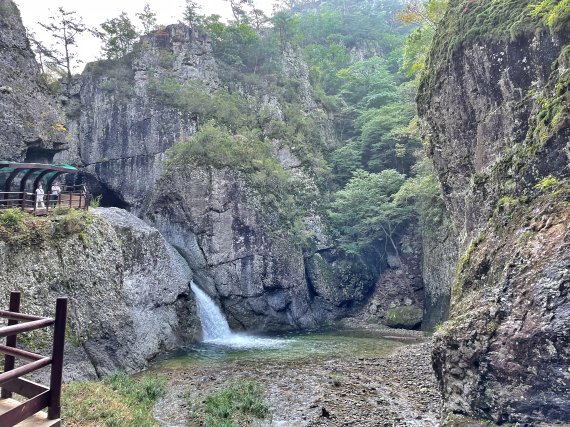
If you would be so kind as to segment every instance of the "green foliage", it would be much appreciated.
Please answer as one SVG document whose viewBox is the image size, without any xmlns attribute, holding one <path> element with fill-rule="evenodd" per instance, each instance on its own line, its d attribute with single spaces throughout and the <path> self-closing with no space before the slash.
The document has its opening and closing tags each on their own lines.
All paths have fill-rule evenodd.
<svg viewBox="0 0 570 427">
<path fill-rule="evenodd" d="M 122 12 L 119 16 L 108 20 L 102 23 L 101 27 L 103 31 L 100 35 L 103 45 L 102 49 L 104 54 L 107 59 L 117 59 L 123 57 L 132 50 L 134 42 L 138 39 L 139 35 L 134 25 L 126 13 Z"/>
<path fill-rule="evenodd" d="M 234 135 L 226 128 L 210 122 L 204 125 L 199 132 L 186 141 L 175 145 L 169 152 L 169 168 L 189 164 L 212 166 L 219 168 L 228 167 L 246 173 L 252 184 L 266 196 L 280 197 L 285 194 L 287 186 L 287 174 L 282 167 L 272 156 L 272 149 L 270 144 L 262 138 L 259 132 L 246 130 Z"/>
<path fill-rule="evenodd" d="M 152 416 L 152 408 L 157 399 L 162 395 L 165 389 L 166 381 L 162 378 L 158 378 L 147 376 L 135 379 L 123 373 L 112 376 L 101 382 L 77 382 L 64 385 L 62 400 L 63 416 L 67 426 L 95 425 L 95 424 L 108 427 L 149 427 L 159 425 Z"/>
<path fill-rule="evenodd" d="M 9 230 L 17 231 L 21 231 L 25 224 L 26 219 L 30 218 L 29 214 L 18 208 L 13 208 L 0 212 L 0 226 L 1 226 Z"/>
<path fill-rule="evenodd" d="M 22 246 L 39 244 L 49 239 L 51 230 L 47 223 L 17 208 L 0 211 L 0 240 L 4 241 L 13 246 Z"/>
<path fill-rule="evenodd" d="M 102 198 L 102 194 L 99 195 L 94 197 L 91 197 L 89 204 L 90 208 L 99 208 L 101 205 Z"/>
<path fill-rule="evenodd" d="M 89 212 L 70 209 L 63 210 L 56 208 L 53 215 L 46 218 L 36 217 L 21 210 L 17 209 L 10 209 L 0 212 L 0 240 L 4 241 L 13 246 L 18 246 L 39 245 L 54 239 L 66 238 L 83 233 L 92 222 L 93 218 Z"/>
<path fill-rule="evenodd" d="M 428 235 L 443 225 L 445 221 L 444 213 L 445 209 L 444 202 L 441 196 L 439 184 L 435 176 L 431 162 L 424 155 L 419 158 L 417 163 L 412 168 L 414 176 L 407 179 L 395 196 L 395 201 L 400 204 L 412 207 L 417 218 L 419 218 L 421 227 L 423 232 Z"/>
<path fill-rule="evenodd" d="M 337 239 L 341 248 L 349 254 L 364 256 L 371 252 L 380 252 L 379 248 L 391 245 L 396 254 L 399 254 L 393 239 L 410 218 L 411 214 L 410 208 L 397 203 L 394 197 L 405 181 L 405 176 L 394 170 L 384 170 L 379 173 L 371 173 L 361 170 L 355 172 L 353 177 L 342 190 L 336 193 L 336 199 L 331 205 L 329 217 L 338 233 Z"/>
<path fill-rule="evenodd" d="M 342 82 L 340 87 L 339 96 L 349 105 L 360 110 L 381 107 L 396 101 L 398 97 L 396 78 L 393 72 L 388 69 L 388 65 L 387 60 L 378 56 L 373 56 L 372 58 L 357 62 L 344 69 L 338 71 L 337 76 Z"/>
<path fill-rule="evenodd" d="M 555 34 L 563 34 L 566 32 L 570 31 L 570 0 L 543 0 L 530 6 L 530 15 L 540 17 L 543 21 L 550 29 Z"/>
<path fill-rule="evenodd" d="M 542 178 L 534 187 L 540 190 L 543 191 L 550 189 L 557 186 L 559 182 L 557 178 L 550 175 L 549 176 Z"/>
<path fill-rule="evenodd" d="M 263 38 L 258 34 L 256 30 L 246 23 L 233 22 L 227 25 L 219 21 L 219 17 L 211 16 L 205 23 L 207 29 L 212 39 L 213 51 L 216 58 L 238 71 L 245 73 L 252 73 L 265 72 L 273 69 L 272 64 L 278 51 L 276 47 L 268 37 Z"/>
<path fill-rule="evenodd" d="M 141 23 L 143 27 L 143 34 L 149 34 L 153 30 L 156 25 L 156 13 L 151 10 L 150 5 L 146 3 L 142 12 L 136 13 L 136 17 L 138 18 Z"/>
<path fill-rule="evenodd" d="M 86 230 L 86 227 L 92 223 L 93 217 L 87 211 L 71 209 L 67 214 L 59 218 L 54 227 L 54 236 L 57 237 L 63 238 L 71 235 L 78 234 Z"/>
<path fill-rule="evenodd" d="M 263 401 L 263 391 L 261 386 L 256 382 L 243 379 L 237 379 L 226 388 L 220 391 L 206 396 L 203 406 L 197 407 L 190 402 L 194 410 L 194 415 L 199 418 L 202 424 L 208 427 L 226 427 L 241 425 L 250 425 L 256 419 L 263 419 L 267 417 L 269 413 L 269 409 Z"/>
</svg>

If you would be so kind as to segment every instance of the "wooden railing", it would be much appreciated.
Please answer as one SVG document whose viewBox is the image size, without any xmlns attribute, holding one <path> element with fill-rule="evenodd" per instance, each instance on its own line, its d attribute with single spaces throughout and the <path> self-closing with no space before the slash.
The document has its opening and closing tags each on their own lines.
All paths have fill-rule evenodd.
<svg viewBox="0 0 570 427">
<path fill-rule="evenodd" d="M 61 415 L 61 395 L 65 330 L 67 311 L 67 298 L 57 298 L 55 318 L 49 318 L 24 314 L 20 314 L 20 292 L 12 292 L 10 298 L 9 311 L 0 310 L 0 318 L 8 319 L 8 325 L 0 328 L 0 338 L 6 337 L 6 345 L 0 345 L 0 353 L 4 354 L 4 371 L 0 376 L 1 399 L 10 399 L 14 393 L 29 399 L 24 402 L 0 415 L 0 427 L 12 427 L 48 406 L 48 420 L 58 420 Z M 51 326 L 54 325 L 52 351 L 51 358 L 17 348 L 17 334 L 23 333 Z M 21 377 L 51 364 L 50 384 L 49 388 L 27 380 Z M 30 362 L 15 368 L 15 358 Z"/>
<path fill-rule="evenodd" d="M 66 186 L 56 199 L 51 194 L 46 193 L 42 201 L 37 201 L 35 193 L 23 192 L 0 192 L 0 210 L 15 208 L 20 208 L 35 215 L 47 215 L 51 211 L 57 207 L 67 207 L 77 209 L 88 209 L 89 205 L 89 195 L 84 186 Z"/>
</svg>

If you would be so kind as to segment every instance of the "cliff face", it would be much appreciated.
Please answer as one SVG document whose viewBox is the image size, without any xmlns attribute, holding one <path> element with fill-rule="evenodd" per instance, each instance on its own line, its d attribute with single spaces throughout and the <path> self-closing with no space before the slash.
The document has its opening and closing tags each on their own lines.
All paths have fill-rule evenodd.
<svg viewBox="0 0 570 427">
<path fill-rule="evenodd" d="M 310 233 L 310 248 L 301 248 L 286 225 L 261 214 L 260 204 L 265 192 L 252 186 L 240 170 L 240 162 L 229 168 L 200 166 L 199 162 L 188 162 L 187 167 L 172 172 L 165 167 L 169 148 L 186 140 L 214 117 L 229 128 L 263 127 L 277 135 L 285 129 L 287 113 L 296 116 L 295 126 L 303 126 L 306 119 L 315 117 L 315 126 L 309 130 L 320 145 L 326 145 L 332 136 L 325 114 L 313 99 L 307 66 L 297 53 L 288 51 L 283 54 L 280 74 L 299 85 L 294 93 L 258 77 L 244 76 L 215 61 L 209 39 L 184 25 L 171 25 L 142 39 L 132 52 L 119 60 L 91 63 L 75 82 L 75 90 L 68 107 L 70 133 L 73 137 L 69 150 L 56 156 L 56 160 L 84 164 L 92 190 L 103 194 L 103 201 L 128 208 L 157 227 L 169 242 L 180 248 L 197 277 L 196 281 L 221 303 L 234 326 L 252 329 L 285 329 L 314 326 L 347 312 L 355 302 L 364 299 L 373 283 L 360 280 L 348 263 L 337 259 L 316 209 L 318 190 L 309 163 L 318 161 L 318 153 L 297 153 L 277 136 L 263 138 L 270 142 L 271 160 L 279 173 L 305 192 L 306 205 L 284 208 L 303 212 L 299 217 Z M 285 97 L 296 99 L 296 111 L 286 104 Z M 350 275 L 344 286 L 339 283 Z M 225 84 L 217 74 L 224 74 Z M 275 91 L 287 92 L 284 97 Z"/>
<path fill-rule="evenodd" d="M 38 315 L 53 316 L 55 298 L 64 295 L 69 297 L 68 335 L 66 345 L 65 380 L 94 378 L 117 370 L 138 371 L 146 366 L 147 361 L 163 350 L 176 348 L 189 340 L 199 338 L 199 322 L 196 317 L 193 297 L 188 285 L 192 276 L 187 264 L 157 231 L 123 210 L 99 208 L 81 222 L 58 217 L 59 224 L 73 224 L 69 234 L 28 242 L 10 238 L 13 233 L 3 233 L 0 242 L 0 276 L 2 280 L 0 299 L 8 302 L 9 291 L 22 291 L 22 311 Z M 22 343 L 27 347 L 43 349 L 49 353 L 49 336 L 33 333 L 26 335 Z M 42 226 L 36 224 L 31 232 Z"/>
<path fill-rule="evenodd" d="M 10 0 L 0 0 L 0 112 L 0 159 L 19 161 L 29 161 L 50 162 L 56 152 L 65 148 L 66 137 L 65 118 L 47 92 L 32 52 L 16 5 Z"/>
<path fill-rule="evenodd" d="M 437 34 L 418 98 L 424 131 L 459 241 L 461 253 L 452 289 L 451 318 L 437 334 L 433 359 L 448 412 L 487 418 L 499 422 L 569 421 L 570 414 L 570 302 L 567 286 L 570 282 L 569 181 L 570 171 L 569 16 L 562 6 L 555 10 L 552 2 L 530 14 L 529 1 L 512 1 L 499 4 L 491 1 L 473 2 L 453 0 Z"/>
<path fill-rule="evenodd" d="M 57 156 L 57 160 L 83 165 L 99 187 L 113 203 L 136 209 L 141 205 L 149 189 L 153 186 L 161 172 L 165 151 L 180 140 L 196 132 L 195 116 L 189 112 L 184 113 L 171 104 L 158 102 L 151 94 L 151 87 L 167 78 L 175 78 L 178 82 L 195 78 L 214 86 L 217 79 L 209 41 L 183 25 L 172 25 L 152 36 L 143 37 L 133 52 L 119 60 L 100 61 L 88 64 L 81 76 L 76 79 L 68 111 L 71 140 L 69 150 Z"/>
<path fill-rule="evenodd" d="M 169 171 L 159 181 L 144 217 L 156 226 L 187 260 L 195 275 L 195 281 L 222 305 L 232 326 L 252 330 L 275 330 L 314 327 L 341 315 L 345 310 L 343 304 L 364 297 L 366 290 L 357 286 L 344 289 L 338 285 L 341 279 L 335 278 L 335 269 L 318 253 L 304 253 L 289 233 L 274 226 L 261 214 L 262 208 L 259 195 L 249 187 L 241 174 L 233 170 L 207 167 L 189 166 Z M 327 251 L 326 242 L 322 242 L 321 250 Z"/>
</svg>

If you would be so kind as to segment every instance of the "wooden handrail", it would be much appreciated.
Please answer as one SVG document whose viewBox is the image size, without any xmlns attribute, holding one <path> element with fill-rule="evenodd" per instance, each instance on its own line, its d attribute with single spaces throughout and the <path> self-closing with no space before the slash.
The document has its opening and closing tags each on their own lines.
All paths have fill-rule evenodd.
<svg viewBox="0 0 570 427">
<path fill-rule="evenodd" d="M 8 311 L 2 310 L 0 310 L 0 318 L 3 318 L 15 320 L 31 321 L 35 320 L 48 319 L 48 318 L 40 316 L 29 315 L 17 312 Z"/>
<path fill-rule="evenodd" d="M 49 357 L 43 357 L 40 359 L 32 362 L 6 372 L 0 374 L 0 386 L 6 382 L 30 373 L 34 371 L 44 367 L 52 363 L 52 359 Z"/>
<path fill-rule="evenodd" d="M 13 391 L 29 399 L 14 408 L 0 415 L 0 427 L 12 427 L 48 406 L 48 419 L 53 420 L 59 419 L 61 415 L 61 395 L 65 331 L 67 312 L 67 298 L 57 298 L 55 319 L 23 314 L 19 313 L 20 303 L 20 292 L 12 292 L 10 298 L 9 311 L 0 310 L 0 317 L 9 319 L 8 326 L 0 327 L 0 338 L 7 337 L 5 345 L 0 345 L 0 353 L 5 354 L 4 372 L 0 374 L 1 398 L 11 398 Z M 52 353 L 51 357 L 47 357 L 24 350 L 16 348 L 16 340 L 17 334 L 45 327 L 54 325 Z M 50 389 L 20 377 L 44 367 L 51 364 Z M 15 357 L 31 362 L 15 368 Z M 26 322 L 18 324 L 19 320 Z"/>
<path fill-rule="evenodd" d="M 13 347 L 6 346 L 4 345 L 0 345 L 0 353 L 1 353 L 31 361 L 35 361 L 39 360 L 43 358 L 43 356 L 37 354 Z"/>
<path fill-rule="evenodd" d="M 13 325 L 0 328 L 0 338 L 6 337 L 17 334 L 31 331 L 43 328 L 54 324 L 54 319 L 44 318 L 44 319 L 32 321 L 21 324 Z"/>
</svg>

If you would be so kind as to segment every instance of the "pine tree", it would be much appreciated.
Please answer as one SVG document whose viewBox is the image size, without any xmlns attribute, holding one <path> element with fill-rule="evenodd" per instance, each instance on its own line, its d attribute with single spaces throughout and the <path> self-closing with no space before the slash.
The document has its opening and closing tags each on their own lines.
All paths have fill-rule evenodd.
<svg viewBox="0 0 570 427">
<path fill-rule="evenodd" d="M 49 17 L 49 23 L 45 24 L 40 22 L 37 23 L 47 30 L 56 41 L 56 49 L 49 51 L 53 53 L 51 57 L 57 65 L 65 68 L 67 79 L 66 84 L 68 92 L 72 74 L 72 62 L 76 55 L 72 50 L 77 44 L 76 37 L 81 34 L 87 31 L 92 31 L 83 23 L 81 18 L 76 16 L 76 12 L 72 11 L 67 11 L 60 6 L 55 14 Z"/>
</svg>

